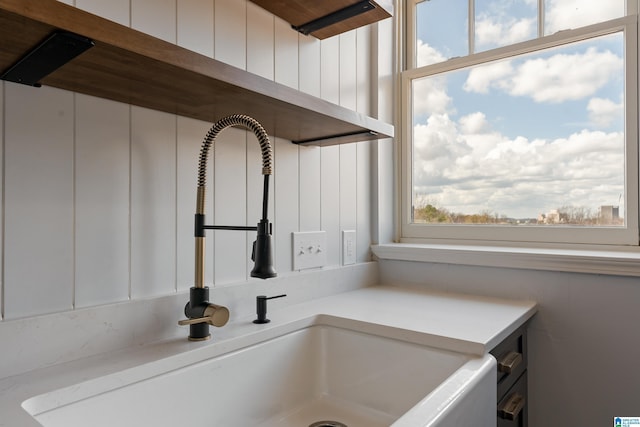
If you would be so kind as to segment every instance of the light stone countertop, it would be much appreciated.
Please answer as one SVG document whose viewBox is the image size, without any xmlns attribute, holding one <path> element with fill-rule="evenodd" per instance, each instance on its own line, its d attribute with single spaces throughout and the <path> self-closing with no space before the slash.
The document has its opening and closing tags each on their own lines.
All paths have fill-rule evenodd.
<svg viewBox="0 0 640 427">
<path fill-rule="evenodd" d="M 531 301 L 513 301 L 447 293 L 442 293 L 388 286 L 374 286 L 321 298 L 275 310 L 269 307 L 268 317 L 272 322 L 256 326 L 249 317 L 234 320 L 222 328 L 212 328 L 213 340 L 197 343 L 187 341 L 185 337 L 93 356 L 0 379 L 0 426 L 22 427 L 39 426 L 38 422 L 23 408 L 23 403 L 33 397 L 108 375 L 114 375 L 114 382 L 128 375 L 147 376 L 164 372 L 178 360 L 182 365 L 229 352 L 255 343 L 258 335 L 265 340 L 314 324 L 327 324 L 346 327 L 354 321 L 367 332 L 394 337 L 447 350 L 477 355 L 484 355 L 536 313 L 536 303 Z M 32 411 L 43 409 L 35 407 L 48 399 L 38 399 L 24 404 Z"/>
</svg>

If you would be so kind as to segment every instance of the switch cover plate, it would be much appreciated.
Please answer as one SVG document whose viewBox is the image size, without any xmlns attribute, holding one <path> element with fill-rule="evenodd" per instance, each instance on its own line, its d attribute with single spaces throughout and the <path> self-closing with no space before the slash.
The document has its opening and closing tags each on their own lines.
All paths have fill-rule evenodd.
<svg viewBox="0 0 640 427">
<path fill-rule="evenodd" d="M 326 231 L 318 231 L 316 232 L 292 232 L 293 270 L 299 270 L 323 267 L 326 263 Z"/>
<path fill-rule="evenodd" d="M 343 230 L 342 241 L 343 248 L 342 251 L 342 257 L 343 265 L 350 265 L 356 263 L 356 230 Z"/>
</svg>

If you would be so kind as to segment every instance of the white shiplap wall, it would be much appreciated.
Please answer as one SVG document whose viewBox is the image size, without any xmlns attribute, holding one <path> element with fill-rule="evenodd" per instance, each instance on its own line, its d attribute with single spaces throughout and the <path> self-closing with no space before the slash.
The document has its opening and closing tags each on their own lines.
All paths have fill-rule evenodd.
<svg viewBox="0 0 640 427">
<path fill-rule="evenodd" d="M 4 199 L 0 214 L 3 221 L 1 316 L 7 320 L 109 303 L 169 294 L 191 287 L 193 274 L 192 216 L 194 211 L 197 154 L 208 123 L 46 87 L 36 89 L 5 82 L 0 84 Z M 368 114 L 372 113 L 371 54 L 373 31 L 366 27 L 322 41 L 295 33 L 287 23 L 245 0 L 67 0 L 69 4 L 305 92 Z M 291 231 L 327 230 L 328 266 L 340 265 L 342 229 L 358 230 L 357 260 L 368 261 L 371 238 L 371 167 L 373 142 L 321 148 L 299 147 L 281 139 L 275 139 L 275 176 L 272 182 L 270 219 L 274 222 L 276 267 L 282 276 L 292 272 Z M 209 178 L 208 221 L 223 224 L 253 224 L 259 219 L 261 198 L 260 154 L 253 136 L 241 130 L 228 129 L 217 141 L 214 167 Z M 247 281 L 251 265 L 248 255 L 253 236 L 238 232 L 219 232 L 208 234 L 206 282 L 217 285 Z"/>
</svg>

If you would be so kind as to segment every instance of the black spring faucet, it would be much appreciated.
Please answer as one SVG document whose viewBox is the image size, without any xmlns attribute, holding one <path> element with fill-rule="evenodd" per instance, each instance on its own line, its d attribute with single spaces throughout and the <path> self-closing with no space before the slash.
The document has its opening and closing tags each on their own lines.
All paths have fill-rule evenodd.
<svg viewBox="0 0 640 427">
<path fill-rule="evenodd" d="M 208 287 L 204 285 L 205 241 L 205 230 L 216 230 L 257 231 L 257 236 L 253 246 L 251 258 L 255 264 L 250 274 L 253 277 L 264 279 L 276 277 L 277 274 L 273 266 L 272 243 L 272 226 L 267 218 L 268 204 L 269 177 L 272 173 L 273 153 L 271 143 L 265 130 L 255 119 L 244 115 L 233 115 L 222 119 L 214 124 L 210 129 L 203 142 L 199 158 L 198 179 L 194 232 L 195 242 L 195 284 L 191 289 L 190 300 L 185 307 L 185 314 L 188 319 L 180 320 L 179 325 L 190 325 L 189 340 L 198 341 L 210 339 L 209 326 L 223 327 L 229 319 L 229 311 L 226 307 L 211 303 L 209 297 Z M 206 225 L 205 218 L 205 200 L 207 165 L 210 149 L 219 133 L 231 126 L 239 126 L 251 131 L 255 134 L 260 145 L 262 157 L 262 174 L 264 175 L 262 213 L 262 217 L 257 226 L 230 226 Z"/>
</svg>

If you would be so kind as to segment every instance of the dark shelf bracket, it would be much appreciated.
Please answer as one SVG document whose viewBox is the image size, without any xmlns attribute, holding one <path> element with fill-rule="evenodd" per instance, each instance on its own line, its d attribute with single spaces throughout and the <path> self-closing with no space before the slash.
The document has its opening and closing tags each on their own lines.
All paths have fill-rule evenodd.
<svg viewBox="0 0 640 427">
<path fill-rule="evenodd" d="M 58 31 L 51 35 L 36 47 L 30 51 L 0 76 L 0 79 L 13 82 L 36 87 L 40 87 L 40 80 L 56 70 L 90 48 L 94 46 L 94 42 L 90 39 L 73 33 L 68 32 Z"/>
<path fill-rule="evenodd" d="M 295 144 L 302 145 L 313 145 L 324 146 L 341 144 L 351 142 L 379 139 L 378 133 L 370 130 L 360 131 L 340 134 L 319 138 L 315 138 L 300 140 L 291 141 Z"/>
<path fill-rule="evenodd" d="M 376 5 L 370 1 L 366 0 L 357 3 L 334 12 L 299 26 L 292 25 L 293 29 L 305 35 L 308 35 L 323 28 L 372 10 L 376 8 Z"/>
</svg>

